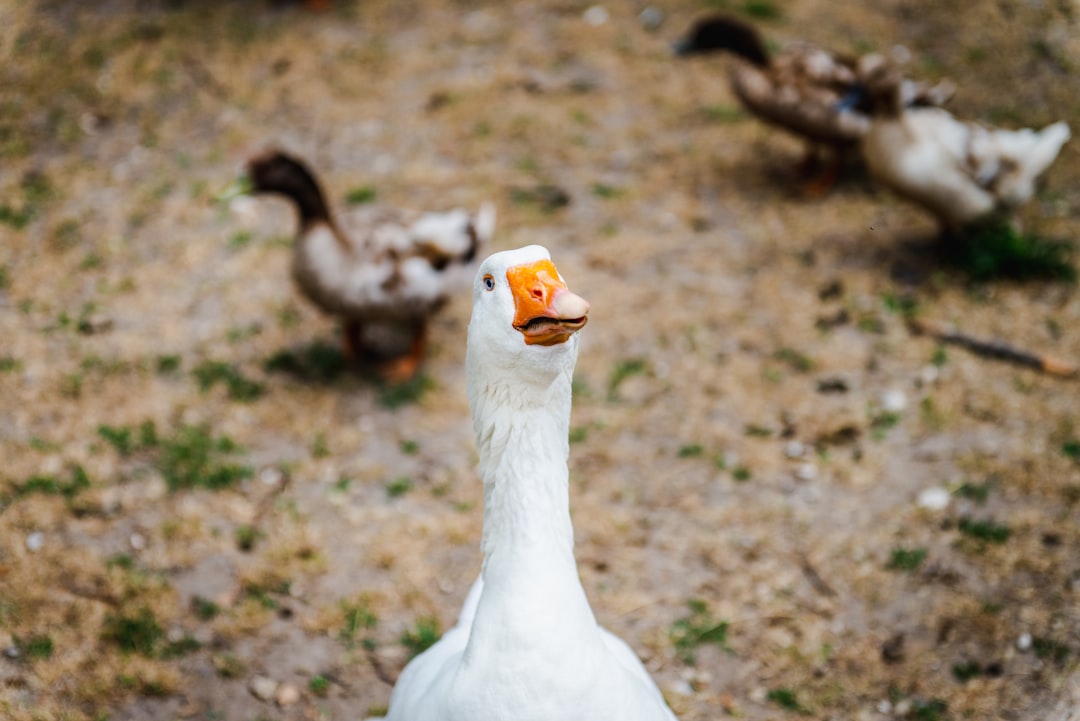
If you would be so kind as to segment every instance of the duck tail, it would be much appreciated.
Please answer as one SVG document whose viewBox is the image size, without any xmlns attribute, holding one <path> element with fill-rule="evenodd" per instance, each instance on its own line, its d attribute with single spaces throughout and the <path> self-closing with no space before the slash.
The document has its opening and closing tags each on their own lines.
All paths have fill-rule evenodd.
<svg viewBox="0 0 1080 721">
<path fill-rule="evenodd" d="M 473 220 L 473 226 L 477 236 L 478 242 L 482 245 L 490 243 L 492 241 L 495 229 L 496 219 L 496 207 L 493 201 L 485 201 L 480 207 Z"/>
</svg>

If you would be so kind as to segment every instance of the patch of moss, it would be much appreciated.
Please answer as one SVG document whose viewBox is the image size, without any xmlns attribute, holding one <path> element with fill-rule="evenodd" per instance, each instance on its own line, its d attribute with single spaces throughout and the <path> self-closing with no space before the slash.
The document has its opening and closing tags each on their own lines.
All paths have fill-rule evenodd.
<svg viewBox="0 0 1080 721">
<path fill-rule="evenodd" d="M 728 622 L 715 619 L 709 611 L 706 603 L 699 599 L 692 599 L 687 602 L 690 614 L 673 622 L 668 633 L 675 649 L 684 663 L 691 665 L 696 664 L 696 650 L 706 644 L 716 645 L 730 653 L 731 649 L 727 644 Z"/>
<path fill-rule="evenodd" d="M 959 237 L 952 239 L 946 249 L 946 260 L 977 282 L 998 279 L 1030 280 L 1035 279 L 1053 279 L 1074 282 L 1077 278 L 1077 272 L 1071 261 L 1073 248 L 1070 242 L 1020 233 L 1008 223 L 994 222 L 973 227 Z"/>
<path fill-rule="evenodd" d="M 400 637 L 400 641 L 408 650 L 410 659 L 418 655 L 429 648 L 441 638 L 441 633 L 438 619 L 433 616 L 424 616 L 417 620 L 414 627 L 405 631 Z"/>
</svg>

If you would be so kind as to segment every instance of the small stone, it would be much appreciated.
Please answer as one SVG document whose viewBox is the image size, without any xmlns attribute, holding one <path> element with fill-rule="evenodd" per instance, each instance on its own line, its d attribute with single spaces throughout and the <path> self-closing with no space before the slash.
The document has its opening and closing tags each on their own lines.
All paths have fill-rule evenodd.
<svg viewBox="0 0 1080 721">
<path fill-rule="evenodd" d="M 603 6 L 595 5 L 590 7 L 584 12 L 583 17 L 584 21 L 591 26 L 598 27 L 607 23 L 610 17 L 609 13 Z"/>
<path fill-rule="evenodd" d="M 816 479 L 818 475 L 818 469 L 816 465 L 812 463 L 800 463 L 795 472 L 796 478 L 803 481 L 811 481 Z"/>
<path fill-rule="evenodd" d="M 274 466 L 268 466 L 259 471 L 259 479 L 263 484 L 271 486 L 278 485 L 281 481 L 284 475 L 280 469 Z"/>
<path fill-rule="evenodd" d="M 662 10 L 654 6 L 648 6 L 639 13 L 638 18 L 640 23 L 646 30 L 653 31 L 657 30 L 663 23 L 665 19 L 665 15 Z"/>
<path fill-rule="evenodd" d="M 1024 632 L 1017 638 L 1016 645 L 1017 649 L 1021 651 L 1026 651 L 1031 649 L 1033 641 L 1031 634 Z"/>
<path fill-rule="evenodd" d="M 940 487 L 934 487 L 925 489 L 918 494 L 917 505 L 921 508 L 925 508 L 931 510 L 944 510 L 949 504 L 951 497 L 947 489 Z"/>
<path fill-rule="evenodd" d="M 168 630 L 167 639 L 170 643 L 176 644 L 183 640 L 186 634 L 182 628 L 178 627 L 173 627 Z"/>
<path fill-rule="evenodd" d="M 766 688 L 762 687 L 757 687 L 750 691 L 749 697 L 750 701 L 756 703 L 763 703 L 767 700 L 768 692 Z"/>
<path fill-rule="evenodd" d="M 899 413 L 906 409 L 907 405 L 907 399 L 905 393 L 898 389 L 890 389 L 883 394 L 881 401 L 883 411 L 891 413 Z"/>
<path fill-rule="evenodd" d="M 137 551 L 142 550 L 146 547 L 146 538 L 140 533 L 136 532 L 131 534 L 129 541 L 132 548 Z"/>
<path fill-rule="evenodd" d="M 894 709 L 894 715 L 898 717 L 904 717 L 908 715 L 911 710 L 912 705 L 910 701 L 906 699 L 904 699 L 895 704 Z"/>
<path fill-rule="evenodd" d="M 876 708 L 879 713 L 885 715 L 890 715 L 893 709 L 892 703 L 888 700 L 882 700 L 877 704 Z"/>
<path fill-rule="evenodd" d="M 278 682 L 270 678 L 263 676 L 254 676 L 249 683 L 249 690 L 255 697 L 263 701 L 268 701 L 273 700 L 278 689 Z"/>
<path fill-rule="evenodd" d="M 18 659 L 21 655 L 19 648 L 13 644 L 8 646 L 4 650 L 4 654 L 6 658 L 13 659 Z"/>
<path fill-rule="evenodd" d="M 258 201 L 250 195 L 242 195 L 231 199 L 228 206 L 231 214 L 244 225 L 248 226 L 252 226 L 258 221 Z"/>
<path fill-rule="evenodd" d="M 794 459 L 802 457 L 804 454 L 806 449 L 804 444 L 797 440 L 792 440 L 785 445 L 784 452 L 785 456 L 790 459 Z"/>
<path fill-rule="evenodd" d="M 295 685 L 288 683 L 281 683 L 276 690 L 275 699 L 278 705 L 283 707 L 296 704 L 300 699 L 300 691 Z"/>
<path fill-rule="evenodd" d="M 29 552 L 38 552 L 44 545 L 44 535 L 40 532 L 34 532 L 27 536 L 25 543 Z"/>
<path fill-rule="evenodd" d="M 940 371 L 938 367 L 934 365 L 925 365 L 919 372 L 918 381 L 925 385 L 931 385 L 936 382 L 940 375 Z"/>
<path fill-rule="evenodd" d="M 683 696 L 691 696 L 694 692 L 690 682 L 684 679 L 679 679 L 672 684 L 669 688 L 674 693 Z"/>
</svg>

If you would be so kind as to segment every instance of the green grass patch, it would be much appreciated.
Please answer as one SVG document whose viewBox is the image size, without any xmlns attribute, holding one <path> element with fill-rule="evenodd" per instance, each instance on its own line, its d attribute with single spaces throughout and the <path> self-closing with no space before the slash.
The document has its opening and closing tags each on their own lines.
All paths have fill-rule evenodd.
<svg viewBox="0 0 1080 721">
<path fill-rule="evenodd" d="M 647 372 L 648 368 L 647 363 L 644 359 L 637 358 L 618 360 L 608 379 L 607 394 L 608 400 L 614 401 L 619 399 L 619 388 L 623 382 L 629 378 L 636 375 L 641 375 Z"/>
<path fill-rule="evenodd" d="M 1079 463 L 1080 463 L 1080 440 L 1070 439 L 1062 444 L 1062 453 L 1067 457 Z"/>
<path fill-rule="evenodd" d="M 735 467 L 732 471 L 732 475 L 733 479 L 739 482 L 745 482 L 750 480 L 752 476 L 752 471 L 747 467 L 743 465 Z"/>
<path fill-rule="evenodd" d="M 377 191 L 375 187 L 370 185 L 366 185 L 351 189 L 346 193 L 345 200 L 348 205 L 359 205 L 371 203 L 377 199 Z"/>
<path fill-rule="evenodd" d="M 1009 224 L 997 222 L 972 228 L 963 237 L 952 240 L 946 250 L 946 259 L 974 280 L 983 281 L 998 279 L 1028 280 L 1039 279 L 1053 279 L 1074 282 L 1078 274 L 1071 262 L 1073 248 L 1070 242 L 1020 233 Z"/>
<path fill-rule="evenodd" d="M 811 712 L 798 701 L 796 692 L 792 689 L 785 687 L 769 690 L 766 695 L 767 700 L 779 706 L 785 710 L 802 715 L 809 715 Z"/>
<path fill-rule="evenodd" d="M 992 520 L 973 520 L 966 517 L 959 520 L 958 528 L 962 534 L 980 541 L 998 544 L 1003 544 L 1008 540 L 1012 532 L 1007 525 L 999 524 Z"/>
<path fill-rule="evenodd" d="M 36 494 L 45 495 L 58 495 L 70 500 L 92 485 L 88 475 L 80 465 L 71 466 L 66 481 L 51 475 L 34 475 L 21 484 L 16 484 L 14 488 L 14 495 L 18 498 Z"/>
<path fill-rule="evenodd" d="M 265 361 L 264 369 L 271 372 L 282 372 L 307 381 L 330 382 L 344 374 L 348 366 L 347 362 L 340 348 L 331 344 L 320 342 L 316 342 L 297 350 L 285 350 L 277 352 Z"/>
<path fill-rule="evenodd" d="M 54 652 L 54 644 L 50 636 L 43 634 L 37 634 L 26 638 L 14 637 L 15 646 L 24 657 L 31 660 L 45 660 L 51 658 Z"/>
<path fill-rule="evenodd" d="M 1044 660 L 1050 661 L 1058 665 L 1062 665 L 1069 657 L 1071 650 L 1067 645 L 1055 640 L 1043 637 L 1035 637 L 1032 642 L 1032 648 L 1037 657 Z"/>
<path fill-rule="evenodd" d="M 914 721 L 945 721 L 948 707 L 946 702 L 940 699 L 933 699 L 928 701 L 922 700 L 917 701 L 913 704 L 908 716 L 908 718 Z"/>
<path fill-rule="evenodd" d="M 179 355 L 159 355 L 156 359 L 156 372 L 163 375 L 177 372 L 181 366 L 181 359 Z"/>
<path fill-rule="evenodd" d="M 343 623 L 338 635 L 340 640 L 348 647 L 353 647 L 359 642 L 366 646 L 374 643 L 367 637 L 360 639 L 361 634 L 374 629 L 378 623 L 378 618 L 372 610 L 367 599 L 362 598 L 354 602 L 342 602 L 341 606 Z"/>
<path fill-rule="evenodd" d="M 960 485 L 955 491 L 956 495 L 976 502 L 982 504 L 986 502 L 992 489 L 998 484 L 999 480 L 996 476 L 992 476 L 982 483 L 974 483 L 966 482 Z"/>
<path fill-rule="evenodd" d="M 234 532 L 234 539 L 238 549 L 244 552 L 250 552 L 254 547 L 258 540 L 262 535 L 256 527 L 246 524 L 238 525 Z"/>
<path fill-rule="evenodd" d="M 598 182 L 592 185 L 591 188 L 592 193 L 596 196 L 603 199 L 614 199 L 620 197 L 624 192 L 623 190 L 615 186 L 614 186 Z"/>
<path fill-rule="evenodd" d="M 384 384 L 379 387 L 378 398 L 380 405 L 389 410 L 394 410 L 403 406 L 418 403 L 427 391 L 435 387 L 434 380 L 425 373 L 418 373 L 416 376 L 402 383 Z"/>
<path fill-rule="evenodd" d="M 952 666 L 952 673 L 954 678 L 961 683 L 965 683 L 971 679 L 976 678 L 982 674 L 981 666 L 976 662 L 968 660 L 969 661 L 958 662 Z"/>
<path fill-rule="evenodd" d="M 258 399 L 266 392 L 263 384 L 246 378 L 234 365 L 226 362 L 209 360 L 202 363 L 194 369 L 193 374 L 200 388 L 204 393 L 219 384 L 225 384 L 230 399 L 246 402 Z"/>
<path fill-rule="evenodd" d="M 202 621 L 208 621 L 217 617 L 221 610 L 217 603 L 199 596 L 193 596 L 191 603 L 191 607 L 193 612 L 198 619 Z"/>
<path fill-rule="evenodd" d="M 885 567 L 890 570 L 909 572 L 916 570 L 924 561 L 927 555 L 927 550 L 924 548 L 918 548 L 910 549 L 902 547 L 897 547 L 892 549 L 889 560 Z"/>
<path fill-rule="evenodd" d="M 701 457 L 704 453 L 704 445 L 695 443 L 681 446 L 678 450 L 677 454 L 679 458 L 694 458 Z"/>
<path fill-rule="evenodd" d="M 728 622 L 715 619 L 709 611 L 706 603 L 699 599 L 692 599 L 687 602 L 690 614 L 673 622 L 669 630 L 669 638 L 681 660 L 688 665 L 695 665 L 697 651 L 701 646 L 709 644 L 718 646 L 729 653 L 733 652 L 727 644 Z"/>
<path fill-rule="evenodd" d="M 119 647 L 124 653 L 136 653 L 146 656 L 153 656 L 166 634 L 148 608 L 144 608 L 133 615 L 110 615 L 105 618 L 102 639 Z"/>
<path fill-rule="evenodd" d="M 801 373 L 805 373 L 814 369 L 815 365 L 814 361 L 806 355 L 792 348 L 785 347 L 777 351 L 774 356 L 777 360 L 783 362 L 791 368 Z"/>
<path fill-rule="evenodd" d="M 331 682 L 325 676 L 317 675 L 309 679 L 308 688 L 311 693 L 316 696 L 322 698 L 327 696 L 330 688 Z"/>
<path fill-rule="evenodd" d="M 746 0 L 741 5 L 739 9 L 741 13 L 748 16 L 759 20 L 772 21 L 776 21 L 782 18 L 782 10 L 775 4 L 767 0 Z"/>
<path fill-rule="evenodd" d="M 432 616 L 425 616 L 418 619 L 413 628 L 405 630 L 399 639 L 401 643 L 409 652 L 410 659 L 418 655 L 436 643 L 441 637 L 438 618 Z"/>
<path fill-rule="evenodd" d="M 402 440 L 399 444 L 400 451 L 407 455 L 414 455 L 418 453 L 420 449 L 420 446 L 418 442 L 414 440 Z"/>
<path fill-rule="evenodd" d="M 386 484 L 387 495 L 391 498 L 396 498 L 406 495 L 414 486 L 413 481 L 408 477 L 400 477 Z"/>
<path fill-rule="evenodd" d="M 576 426 L 578 427 L 571 428 L 568 434 L 568 441 L 572 444 L 584 442 L 588 436 L 588 426 Z"/>
<path fill-rule="evenodd" d="M 241 450 L 239 446 L 226 436 L 215 437 L 206 426 L 182 426 L 172 438 L 161 440 L 157 464 L 163 475 L 170 491 L 199 488 L 218 490 L 229 488 L 239 481 L 252 476 L 252 468 L 228 462 L 227 458 Z"/>
</svg>

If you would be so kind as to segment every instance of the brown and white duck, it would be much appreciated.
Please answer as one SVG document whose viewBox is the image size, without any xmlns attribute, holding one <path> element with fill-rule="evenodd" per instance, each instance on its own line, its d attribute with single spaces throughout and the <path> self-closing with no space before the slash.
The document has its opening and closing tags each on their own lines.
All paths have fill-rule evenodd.
<svg viewBox="0 0 1080 721">
<path fill-rule="evenodd" d="M 386 380 L 399 381 L 412 377 L 418 369 L 424 352 L 429 317 L 445 304 L 453 292 L 467 287 L 479 249 L 490 241 L 495 227 L 495 205 L 486 202 L 475 215 L 460 208 L 444 212 L 424 212 L 373 206 L 332 214 L 318 181 L 305 163 L 279 150 L 269 150 L 248 160 L 242 182 L 249 193 L 279 193 L 292 201 L 298 211 L 299 225 L 294 244 L 292 275 L 303 294 L 324 312 L 343 319 L 345 352 L 352 359 L 367 355 L 372 337 L 408 335 L 407 351 L 380 363 L 380 373 Z"/>
<path fill-rule="evenodd" d="M 761 35 L 755 27 L 739 19 L 721 15 L 710 15 L 696 22 L 684 37 L 674 43 L 674 51 L 682 57 L 726 51 L 734 55 L 729 74 L 732 88 L 742 105 L 752 114 L 807 141 L 808 160 L 815 159 L 820 149 L 830 151 L 831 161 L 819 183 L 826 189 L 837 177 L 842 155 L 855 147 L 870 125 L 862 79 L 867 71 L 886 61 L 879 52 L 857 57 L 839 55 L 805 42 L 792 44 L 776 57 L 770 54 Z M 904 78 L 902 86 L 906 105 L 941 105 L 952 96 L 956 86 L 946 80 L 933 86 Z M 906 51 L 897 47 L 890 62 L 902 59 Z"/>
</svg>

